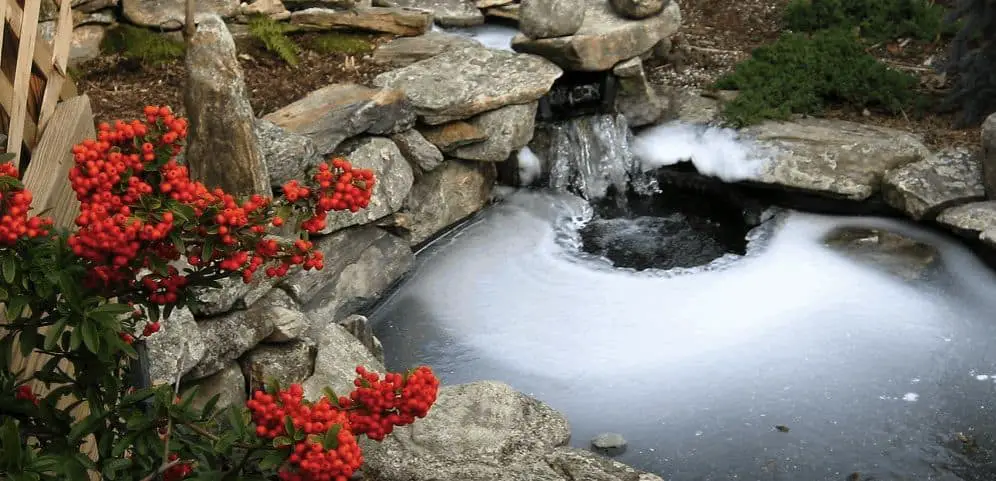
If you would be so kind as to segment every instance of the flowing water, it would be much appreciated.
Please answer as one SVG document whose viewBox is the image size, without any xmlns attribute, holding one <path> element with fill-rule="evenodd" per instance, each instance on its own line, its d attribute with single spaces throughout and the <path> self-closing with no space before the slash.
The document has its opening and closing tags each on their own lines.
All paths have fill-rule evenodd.
<svg viewBox="0 0 996 481">
<path fill-rule="evenodd" d="M 996 276 L 957 242 L 907 223 L 886 219 L 831 217 L 788 211 L 770 211 L 767 221 L 749 231 L 745 248 L 670 269 L 621 267 L 585 248 L 584 229 L 600 219 L 597 200 L 613 185 L 640 180 L 639 172 L 690 158 L 700 170 L 725 179 L 745 178 L 755 171 L 760 153 L 728 132 L 675 125 L 648 131 L 631 140 L 613 117 L 602 117 L 558 125 L 552 130 L 575 145 L 550 141 L 551 148 L 531 154 L 530 172 L 537 173 L 545 158 L 554 189 L 505 189 L 502 201 L 420 253 L 411 276 L 370 315 L 394 370 L 426 362 L 449 384 L 496 378 L 543 400 L 567 415 L 572 425 L 572 444 L 585 448 L 592 437 L 605 431 L 623 433 L 630 445 L 617 459 L 674 481 L 717 480 L 843 481 L 856 471 L 862 480 L 994 480 L 996 472 L 991 456 L 996 428 L 996 353 L 990 347 L 996 338 Z M 896 232 L 936 247 L 940 257 L 922 279 L 909 281 L 825 246 L 824 235 L 842 226 L 869 227 Z M 671 242 L 669 229 L 647 228 L 648 214 L 614 217 L 602 238 L 614 236 L 641 247 Z"/>
</svg>

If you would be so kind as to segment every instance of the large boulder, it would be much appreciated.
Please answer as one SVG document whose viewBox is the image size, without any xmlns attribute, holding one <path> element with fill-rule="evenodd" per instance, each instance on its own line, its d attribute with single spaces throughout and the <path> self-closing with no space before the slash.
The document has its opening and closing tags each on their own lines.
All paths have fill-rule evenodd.
<svg viewBox="0 0 996 481">
<path fill-rule="evenodd" d="M 347 83 L 330 85 L 312 92 L 300 99 L 263 118 L 282 128 L 309 138 L 315 143 L 317 153 L 321 155 L 330 154 L 345 140 L 365 132 L 376 134 L 389 134 L 408 130 L 415 122 L 414 114 L 402 91 L 390 89 L 379 90 L 356 84 Z"/>
<path fill-rule="evenodd" d="M 281 186 L 292 179 L 302 179 L 308 169 L 321 162 L 322 157 L 318 152 L 316 143 L 307 136 L 291 132 L 266 119 L 258 119 L 255 128 L 255 133 L 259 142 L 266 163 L 271 185 Z"/>
<path fill-rule="evenodd" d="M 478 47 L 466 47 L 451 50 L 403 68 L 381 74 L 374 79 L 374 84 L 381 87 L 400 89 L 404 92 L 416 111 L 426 123 L 435 125 L 466 118 L 508 105 L 529 103 L 537 100 L 549 91 L 554 82 L 564 71 L 540 57 Z"/>
<path fill-rule="evenodd" d="M 916 220 L 933 219 L 942 209 L 985 199 L 985 192 L 979 160 L 966 151 L 947 150 L 931 156 L 921 161 L 905 165 L 886 173 L 883 184 L 883 195 L 888 204 L 903 211 Z"/>
<path fill-rule="evenodd" d="M 269 174 L 255 131 L 255 117 L 248 98 L 243 71 L 238 61 L 235 43 L 223 20 L 218 15 L 206 15 L 199 20 L 196 32 L 188 43 L 186 58 L 188 78 L 185 93 L 185 107 L 190 123 L 185 156 L 191 168 L 191 176 L 213 186 L 218 186 L 235 195 L 261 194 L 269 196 L 271 192 Z"/>
<path fill-rule="evenodd" d="M 659 14 L 670 0 L 609 0 L 614 10 L 622 16 L 633 19 L 644 19 Z"/>
<path fill-rule="evenodd" d="M 322 396 L 325 388 L 330 388 L 338 395 L 346 395 L 355 388 L 353 382 L 357 375 L 355 370 L 358 365 L 373 371 L 384 373 L 384 365 L 373 356 L 366 346 L 354 337 L 341 326 L 334 323 L 328 323 L 316 336 L 317 353 L 315 359 L 313 373 L 303 384 L 306 399 L 314 400 Z"/>
<path fill-rule="evenodd" d="M 291 23 L 306 29 L 340 29 L 344 28 L 391 34 L 402 36 L 416 36 L 424 34 L 432 27 L 432 17 L 429 13 L 417 10 L 374 7 L 347 9 L 312 8 L 293 12 L 290 18 Z"/>
<path fill-rule="evenodd" d="M 613 69 L 613 73 L 618 79 L 618 87 L 616 97 L 616 110 L 627 118 L 627 124 L 631 127 L 637 127 L 655 123 L 660 120 L 664 112 L 664 105 L 648 81 L 641 59 L 637 57 L 616 65 Z"/>
<path fill-rule="evenodd" d="M 607 71 L 620 62 L 649 52 L 660 41 L 676 33 L 681 23 L 681 15 L 677 3 L 673 2 L 658 15 L 642 20 L 626 19 L 616 14 L 607 0 L 586 0 L 587 6 L 581 28 L 571 36 L 540 39 L 532 39 L 522 33 L 513 37 L 512 48 L 517 51 L 536 54 L 549 59 L 568 71 Z"/>
<path fill-rule="evenodd" d="M 150 382 L 154 385 L 175 383 L 178 378 L 190 372 L 204 358 L 207 347 L 192 313 L 187 308 L 181 308 L 173 311 L 169 317 L 161 322 L 161 330 L 146 341 Z"/>
<path fill-rule="evenodd" d="M 597 480 L 602 481 L 660 481 L 659 477 L 638 471 L 622 464 L 582 450 L 565 447 L 570 437 L 569 425 L 564 416 L 538 400 L 516 391 L 504 383 L 486 381 L 441 388 L 436 402 L 426 417 L 409 426 L 397 429 L 380 444 L 364 442 L 364 472 L 376 479 L 392 479 L 412 481 L 483 481 L 487 480 L 538 481 Z"/>
<path fill-rule="evenodd" d="M 142 26 L 171 30 L 181 29 L 185 22 L 185 0 L 121 0 L 121 9 L 124 17 L 132 23 Z M 224 17 L 231 17 L 239 12 L 240 4 L 239 0 L 198 0 L 195 4 L 195 13 L 199 24 L 204 16 L 215 14 Z"/>
<path fill-rule="evenodd" d="M 440 231 L 480 210 L 488 202 L 497 174 L 494 164 L 486 163 L 469 163 L 457 160 L 449 160 L 441 166 L 417 179 L 405 208 L 411 214 L 411 244 L 418 244 L 428 239 Z"/>
<path fill-rule="evenodd" d="M 433 57 L 451 49 L 480 46 L 475 40 L 464 36 L 441 32 L 433 31 L 416 37 L 399 37 L 378 46 L 372 55 L 372 61 L 377 64 L 386 65 L 396 68 L 404 67 L 425 59 Z"/>
<path fill-rule="evenodd" d="M 445 26 L 461 27 L 479 25 L 484 23 L 485 19 L 473 0 L 378 0 L 379 4 L 392 7 L 402 7 L 420 9 L 431 12 L 436 23 Z"/>
<path fill-rule="evenodd" d="M 912 134 L 898 130 L 846 121 L 808 118 L 795 121 L 770 121 L 742 130 L 742 136 L 753 139 L 771 160 L 766 164 L 756 180 L 762 183 L 797 189 L 858 201 L 864 200 L 879 192 L 882 180 L 887 171 L 928 158 L 930 151 Z"/>
<path fill-rule="evenodd" d="M 401 209 L 411 189 L 414 179 L 414 173 L 412 167 L 392 140 L 382 137 L 369 137 L 358 139 L 352 139 L 346 142 L 337 149 L 336 154 L 347 158 L 353 166 L 372 170 L 375 175 L 375 183 L 369 205 L 365 208 L 355 213 L 347 211 L 341 212 L 330 212 L 327 218 L 327 227 L 324 232 L 333 232 L 353 225 L 364 224 L 389 215 Z"/>
<path fill-rule="evenodd" d="M 987 196 L 996 200 L 996 113 L 988 115 L 981 128 L 982 158 L 982 168 L 984 176 L 984 183 Z"/>
<path fill-rule="evenodd" d="M 486 140 L 453 149 L 450 153 L 453 157 L 461 159 L 494 162 L 502 162 L 509 158 L 512 153 L 527 145 L 533 136 L 538 102 L 533 102 L 526 104 L 512 105 L 478 115 L 468 120 L 470 124 L 485 134 Z"/>
<path fill-rule="evenodd" d="M 520 5 L 519 12 L 519 29 L 522 33 L 530 38 L 537 39 L 567 36 L 576 33 L 582 26 L 585 14 L 585 0 L 523 0 Z"/>
</svg>

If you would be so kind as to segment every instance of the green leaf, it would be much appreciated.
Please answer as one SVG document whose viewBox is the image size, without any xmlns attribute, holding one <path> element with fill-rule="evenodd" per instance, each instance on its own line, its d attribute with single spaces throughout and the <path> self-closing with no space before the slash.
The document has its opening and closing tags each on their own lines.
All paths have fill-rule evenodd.
<svg viewBox="0 0 996 481">
<path fill-rule="evenodd" d="M 43 348 L 50 351 L 56 347 L 59 337 L 65 329 L 69 319 L 64 316 L 59 319 L 55 324 L 49 327 L 44 339 Z"/>
<path fill-rule="evenodd" d="M 116 458 L 114 459 L 103 461 L 103 473 L 110 478 L 110 477 L 114 475 L 119 471 L 126 469 L 132 465 L 132 460 L 125 458 Z"/>
<path fill-rule="evenodd" d="M 11 321 L 18 319 L 22 314 L 24 309 L 28 304 L 29 298 L 25 296 L 15 296 L 8 301 L 7 306 L 7 319 Z"/>
<path fill-rule="evenodd" d="M 222 454 L 227 453 L 237 439 L 237 435 L 232 432 L 227 432 L 221 436 L 215 444 L 214 449 L 215 454 Z"/>
<path fill-rule="evenodd" d="M 17 269 L 17 260 L 13 254 L 4 255 L 2 262 L 2 272 L 4 280 L 9 284 L 13 284 L 16 279 Z"/>
<path fill-rule="evenodd" d="M 99 332 L 97 326 L 97 324 L 90 319 L 88 319 L 83 321 L 79 327 L 82 336 L 83 342 L 89 351 L 96 354 L 100 352 L 100 345 Z"/>
<path fill-rule="evenodd" d="M 37 347 L 39 338 L 38 331 L 34 328 L 29 328 L 20 332 L 20 341 L 21 353 L 23 357 L 27 358 L 30 354 Z"/>
<path fill-rule="evenodd" d="M 259 465 L 260 469 L 266 470 L 270 470 L 278 467 L 285 461 L 287 454 L 279 451 L 270 452 L 260 460 Z"/>
<path fill-rule="evenodd" d="M 148 387 L 146 388 L 139 389 L 123 397 L 120 402 L 120 407 L 125 407 L 133 405 L 143 401 L 152 397 L 156 394 L 158 387 Z"/>
<path fill-rule="evenodd" d="M 91 414 L 79 422 L 73 425 L 68 436 L 67 442 L 71 445 L 76 445 L 85 436 L 92 433 L 100 426 L 111 411 L 107 411 L 99 415 L 95 414 Z"/>
<path fill-rule="evenodd" d="M 220 399 L 220 394 L 214 394 L 205 404 L 201 411 L 202 419 L 209 419 L 214 412 L 215 408 L 217 404 Z"/>
<path fill-rule="evenodd" d="M 279 449 L 283 447 L 291 445 L 294 441 L 290 438 L 285 436 L 280 436 L 273 439 L 272 443 L 273 447 Z"/>
<path fill-rule="evenodd" d="M 71 331 L 70 338 L 69 346 L 69 350 L 74 351 L 78 350 L 82 344 L 83 341 L 82 336 L 82 330 L 78 327 Z"/>
<path fill-rule="evenodd" d="M 9 296 L 8 291 L 4 288 L 0 287 L 0 302 L 5 301 L 7 300 Z"/>
<path fill-rule="evenodd" d="M 214 253 L 215 241 L 213 237 L 205 237 L 202 249 L 202 258 L 204 262 L 209 262 L 212 258 Z"/>
<path fill-rule="evenodd" d="M 323 440 L 322 439 L 322 444 L 326 449 L 331 450 L 338 448 L 339 443 L 337 437 L 342 428 L 341 424 L 334 424 L 326 433 Z"/>
<path fill-rule="evenodd" d="M 284 424 L 285 430 L 288 436 L 294 436 L 295 431 L 292 418 L 289 415 L 284 417 Z"/>
<path fill-rule="evenodd" d="M 231 406 L 226 412 L 226 416 L 231 427 L 235 430 L 238 435 L 238 438 L 245 438 L 248 432 L 246 425 L 242 421 L 240 414 L 235 406 Z"/>
<path fill-rule="evenodd" d="M 326 387 L 322 390 L 324 394 L 335 407 L 341 407 L 339 403 L 339 398 L 331 387 Z"/>
<path fill-rule="evenodd" d="M 181 401 L 179 405 L 179 409 L 183 411 L 187 411 L 190 407 L 194 400 L 201 386 L 196 384 L 181 397 Z"/>
<path fill-rule="evenodd" d="M 149 321 L 154 323 L 159 321 L 161 317 L 161 313 L 159 305 L 155 304 L 149 304 L 148 307 Z"/>
</svg>

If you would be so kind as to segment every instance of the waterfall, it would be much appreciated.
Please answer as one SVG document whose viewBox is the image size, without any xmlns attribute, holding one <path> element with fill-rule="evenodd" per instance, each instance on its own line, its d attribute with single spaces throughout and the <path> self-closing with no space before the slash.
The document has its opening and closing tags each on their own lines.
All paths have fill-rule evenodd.
<svg viewBox="0 0 996 481">
<path fill-rule="evenodd" d="M 631 135 L 625 116 L 603 114 L 590 116 L 577 117 L 548 125 L 549 142 L 545 157 L 550 170 L 549 186 L 554 189 L 572 191 L 586 199 L 593 200 L 604 198 L 613 190 L 622 194 L 628 189 L 631 176 L 638 174 L 640 170 L 630 148 Z"/>
</svg>

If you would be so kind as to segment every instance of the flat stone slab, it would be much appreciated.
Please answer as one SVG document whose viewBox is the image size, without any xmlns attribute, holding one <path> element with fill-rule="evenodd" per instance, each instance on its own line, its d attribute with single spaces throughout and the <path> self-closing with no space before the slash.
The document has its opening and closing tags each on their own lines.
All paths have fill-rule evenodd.
<svg viewBox="0 0 996 481">
<path fill-rule="evenodd" d="M 898 130 L 846 121 L 808 118 L 795 121 L 769 121 L 743 130 L 740 135 L 754 140 L 766 156 L 773 157 L 754 180 L 763 183 L 804 190 L 857 201 L 866 200 L 879 191 L 883 177 L 887 171 L 924 159 L 931 155 L 926 146 L 912 134 Z"/>
<path fill-rule="evenodd" d="M 980 161 L 968 152 L 950 150 L 935 154 L 922 161 L 909 164 L 888 172 L 883 181 L 883 196 L 888 204 L 903 211 L 915 220 L 930 219 L 934 217 L 943 209 L 970 202 L 984 200 L 985 194 Z"/>
<path fill-rule="evenodd" d="M 478 9 L 474 0 L 381 0 L 380 3 L 396 7 L 416 8 L 431 12 L 436 22 L 444 26 L 462 27 L 479 25 L 485 23 L 485 18 L 482 12 Z"/>
<path fill-rule="evenodd" d="M 378 75 L 374 80 L 375 86 L 402 90 L 418 115 L 428 124 L 436 125 L 455 120 L 460 120 L 508 105 L 529 103 L 537 100 L 549 91 L 554 81 L 562 75 L 563 71 L 551 62 L 537 56 L 477 47 L 466 47 L 448 51 L 444 53 L 399 69 Z"/>
<path fill-rule="evenodd" d="M 432 14 L 422 10 L 399 8 L 366 7 L 349 10 L 342 10 L 322 8 L 311 8 L 293 12 L 290 19 L 292 24 L 311 29 L 326 29 L 347 28 L 392 34 L 403 36 L 416 36 L 424 34 L 432 27 Z"/>
<path fill-rule="evenodd" d="M 614 12 L 607 0 L 588 0 L 584 21 L 580 29 L 572 36 L 541 39 L 531 39 L 523 34 L 516 35 L 512 41 L 512 47 L 515 51 L 540 55 L 569 71 L 607 71 L 620 62 L 640 55 L 650 50 L 661 40 L 672 36 L 681 25 L 681 13 L 677 2 L 672 2 L 658 15 L 642 20 L 624 19 Z"/>
<path fill-rule="evenodd" d="M 937 216 L 936 221 L 942 225 L 949 227 L 962 234 L 971 234 L 978 235 L 985 231 L 996 228 L 996 201 L 980 201 L 946 209 Z"/>
<path fill-rule="evenodd" d="M 473 39 L 463 36 L 441 32 L 432 31 L 416 37 L 403 37 L 394 39 L 377 47 L 372 56 L 373 62 L 383 65 L 389 65 L 396 68 L 408 66 L 419 61 L 433 57 L 451 49 L 458 48 L 479 46 L 480 44 Z"/>
</svg>

